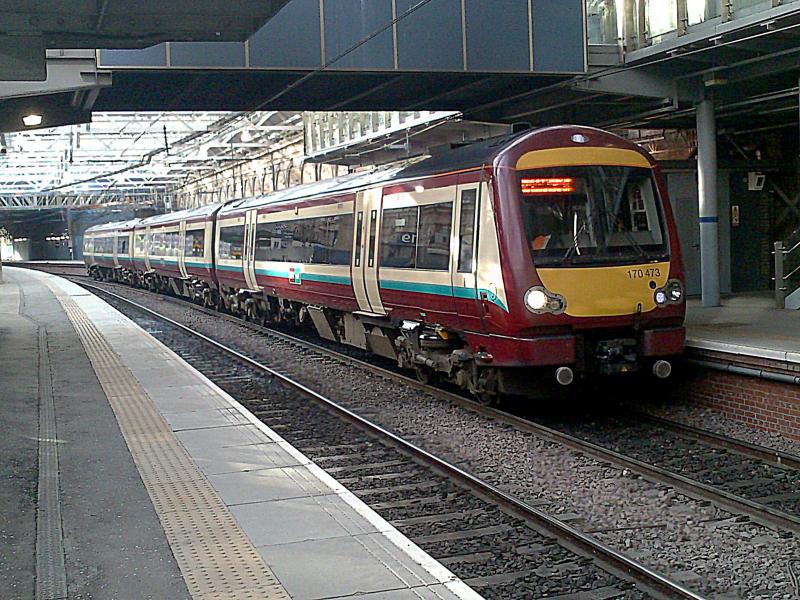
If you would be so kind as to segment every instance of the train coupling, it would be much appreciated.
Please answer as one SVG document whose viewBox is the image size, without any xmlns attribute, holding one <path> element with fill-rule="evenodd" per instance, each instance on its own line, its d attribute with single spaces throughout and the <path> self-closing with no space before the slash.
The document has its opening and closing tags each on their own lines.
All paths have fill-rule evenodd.
<svg viewBox="0 0 800 600">
<path fill-rule="evenodd" d="M 557 369 L 555 373 L 556 380 L 560 385 L 564 386 L 568 386 L 572 384 L 574 380 L 574 374 L 573 370 L 569 367 L 564 366 Z"/>
<path fill-rule="evenodd" d="M 667 379 L 671 375 L 672 371 L 672 367 L 671 363 L 665 360 L 657 360 L 653 365 L 652 371 L 655 376 L 660 379 Z"/>
</svg>

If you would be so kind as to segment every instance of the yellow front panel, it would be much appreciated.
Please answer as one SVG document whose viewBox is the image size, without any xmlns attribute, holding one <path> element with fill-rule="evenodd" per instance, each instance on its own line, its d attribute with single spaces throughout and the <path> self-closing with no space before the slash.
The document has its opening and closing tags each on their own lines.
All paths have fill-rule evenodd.
<svg viewBox="0 0 800 600">
<path fill-rule="evenodd" d="M 524 170 L 562 166 L 575 166 L 594 165 L 651 168 L 650 164 L 644 156 L 633 150 L 616 148 L 592 147 L 568 147 L 533 151 L 527 153 L 520 157 L 515 168 L 519 170 Z"/>
<path fill-rule="evenodd" d="M 550 291 L 564 297 L 567 305 L 566 314 L 576 317 L 603 317 L 635 314 L 640 303 L 642 312 L 648 312 L 656 308 L 654 297 L 655 290 L 650 285 L 652 281 L 657 289 L 665 286 L 669 276 L 670 262 L 662 262 L 637 265 L 606 267 L 576 268 L 539 268 L 538 273 L 543 285 Z"/>
</svg>

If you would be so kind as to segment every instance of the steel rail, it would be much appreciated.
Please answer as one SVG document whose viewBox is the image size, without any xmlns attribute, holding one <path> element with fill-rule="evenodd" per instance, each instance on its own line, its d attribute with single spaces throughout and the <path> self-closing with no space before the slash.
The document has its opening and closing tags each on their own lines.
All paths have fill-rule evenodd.
<svg viewBox="0 0 800 600">
<path fill-rule="evenodd" d="M 252 368 L 266 373 L 324 406 L 342 418 L 409 455 L 443 475 L 459 483 L 477 495 L 502 507 L 507 511 L 555 537 L 567 548 L 580 554 L 594 558 L 604 570 L 640 585 L 642 590 L 661 598 L 678 598 L 699 600 L 703 597 L 640 563 L 603 544 L 591 536 L 582 532 L 444 460 L 374 423 L 300 383 L 288 376 L 149 308 L 117 294 L 91 284 L 81 283 L 83 287 L 111 297 L 200 340 Z"/>
<path fill-rule="evenodd" d="M 399 382 L 486 417 L 600 460 L 609 462 L 637 473 L 653 481 L 669 486 L 694 499 L 712 502 L 717 506 L 734 513 L 747 516 L 759 524 L 792 532 L 800 536 L 800 517 L 779 510 L 710 485 L 628 456 L 593 443 L 492 407 L 484 406 L 467 397 L 420 382 L 413 378 L 281 332 L 261 327 L 233 316 L 217 312 L 177 298 L 160 296 L 167 300 L 183 306 L 190 306 L 212 316 L 219 316 L 263 334 L 285 340 L 347 363 L 353 364 L 389 379 Z M 697 429 L 694 435 L 719 445 L 723 445 L 744 455 L 764 460 L 773 464 L 800 468 L 800 458 Z M 684 430 L 689 435 L 691 430 L 685 425 Z M 680 428 L 680 424 L 673 424 L 674 429 Z"/>
<path fill-rule="evenodd" d="M 733 438 L 711 431 L 660 417 L 630 408 L 637 418 L 650 422 L 663 428 L 677 432 L 686 437 L 735 452 L 777 466 L 800 470 L 800 456 Z"/>
</svg>

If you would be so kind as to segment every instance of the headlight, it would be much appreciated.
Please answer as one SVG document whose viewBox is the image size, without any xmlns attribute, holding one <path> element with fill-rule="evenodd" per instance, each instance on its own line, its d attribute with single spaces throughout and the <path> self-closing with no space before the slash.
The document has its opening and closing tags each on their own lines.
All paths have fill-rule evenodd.
<svg viewBox="0 0 800 600">
<path fill-rule="evenodd" d="M 682 301 L 684 295 L 682 283 L 678 280 L 674 279 L 669 281 L 666 287 L 666 292 L 668 301 L 672 303 L 678 303 Z"/>
<path fill-rule="evenodd" d="M 566 300 L 561 296 L 550 292 L 542 287 L 538 286 L 529 289 L 526 293 L 524 299 L 525 304 L 528 309 L 535 314 L 542 314 L 546 313 L 559 314 L 563 313 L 566 307 Z"/>
<path fill-rule="evenodd" d="M 527 292 L 525 299 L 526 304 L 532 311 L 541 311 L 548 305 L 548 297 L 541 289 L 532 289 Z"/>
<path fill-rule="evenodd" d="M 668 304 L 678 304 L 684 301 L 684 292 L 682 283 L 676 279 L 670 279 L 667 283 L 665 287 L 659 289 L 654 292 L 654 301 L 660 308 Z"/>
</svg>

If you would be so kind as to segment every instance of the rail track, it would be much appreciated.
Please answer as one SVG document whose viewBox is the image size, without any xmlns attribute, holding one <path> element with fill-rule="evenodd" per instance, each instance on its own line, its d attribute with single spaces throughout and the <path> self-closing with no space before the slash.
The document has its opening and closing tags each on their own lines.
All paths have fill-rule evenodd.
<svg viewBox="0 0 800 600">
<path fill-rule="evenodd" d="M 598 598 L 625 597 L 698 598 L 702 597 L 557 519 L 402 438 L 316 392 L 282 372 L 262 364 L 151 309 L 99 286 L 81 282 L 84 287 L 106 298 L 249 408 L 252 412 L 296 446 L 467 583 L 488 598 L 523 598 L 580 594 Z M 327 349 L 315 347 L 328 360 L 343 360 L 342 356 Z M 403 376 L 381 369 L 382 375 L 395 378 Z M 342 428 L 342 419 L 353 428 Z M 378 368 L 364 362 L 364 368 Z"/>
<path fill-rule="evenodd" d="M 727 511 L 748 517 L 757 523 L 800 536 L 800 457 L 639 412 L 632 412 L 616 420 L 606 419 L 581 424 L 545 423 L 490 407 L 485 407 L 460 394 L 421 382 L 394 369 L 377 364 L 366 357 L 358 358 L 359 352 L 348 354 L 297 336 L 259 326 L 176 298 L 161 296 L 166 300 L 242 325 L 275 342 L 293 345 L 306 351 L 358 366 L 373 373 L 419 390 L 493 420 L 639 474 L 651 480 L 671 487 L 692 498 L 711 502 Z"/>
</svg>

